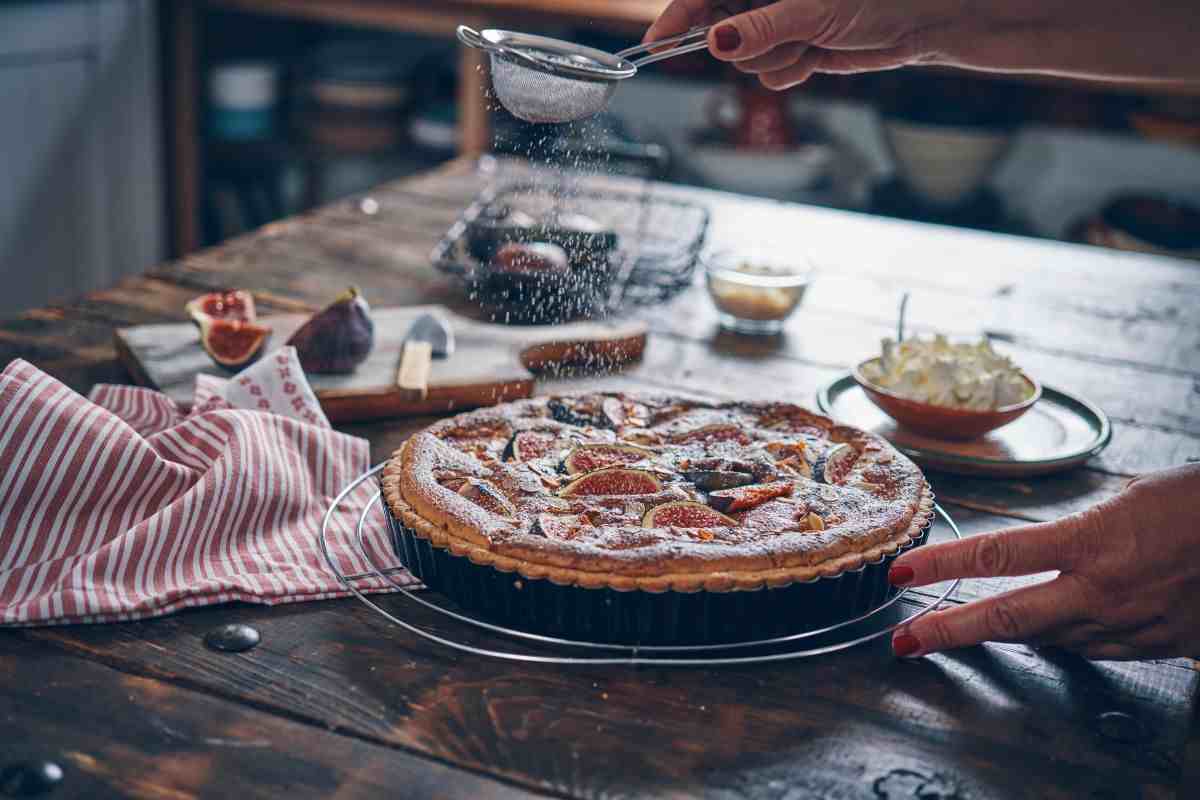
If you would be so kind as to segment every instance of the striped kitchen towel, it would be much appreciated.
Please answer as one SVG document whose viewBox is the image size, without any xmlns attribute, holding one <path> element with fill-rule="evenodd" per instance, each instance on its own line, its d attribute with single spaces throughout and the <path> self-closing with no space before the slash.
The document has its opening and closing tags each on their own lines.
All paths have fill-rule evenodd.
<svg viewBox="0 0 1200 800">
<path fill-rule="evenodd" d="M 165 395 L 138 387 L 99 385 L 86 399 L 25 361 L 13 361 L 0 375 L 0 624 L 33 625 L 126 620 L 165 614 L 178 609 L 236 600 L 272 604 L 341 596 L 346 591 L 329 569 L 318 537 L 327 507 L 344 486 L 368 468 L 368 442 L 333 431 L 307 384 L 293 348 L 281 348 L 229 381 L 207 376 L 198 379 L 194 404 L 186 415 Z M 344 574 L 364 573 L 370 567 L 352 539 L 360 511 L 375 490 L 364 483 L 331 519 L 330 553 Z M 371 561 L 388 567 L 396 564 L 386 542 L 381 512 L 375 507 L 366 542 Z M 355 584 L 365 592 L 385 589 L 380 579 L 364 579 Z"/>
</svg>

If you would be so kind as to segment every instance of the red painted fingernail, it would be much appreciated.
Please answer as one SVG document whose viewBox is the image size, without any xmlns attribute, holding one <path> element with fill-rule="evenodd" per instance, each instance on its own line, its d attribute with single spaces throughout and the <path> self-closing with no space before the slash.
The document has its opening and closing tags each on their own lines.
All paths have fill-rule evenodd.
<svg viewBox="0 0 1200 800">
<path fill-rule="evenodd" d="M 736 50 L 741 46 L 742 40 L 740 33 L 736 28 L 730 25 L 726 25 L 718 28 L 715 32 L 715 40 L 717 49 L 723 52 L 730 52 Z"/>
<path fill-rule="evenodd" d="M 901 565 L 899 566 L 894 566 L 889 569 L 888 578 L 889 583 L 894 586 L 904 586 L 912 582 L 915 577 L 915 571 L 910 567 Z"/>
<path fill-rule="evenodd" d="M 892 643 L 894 654 L 898 657 L 906 657 L 911 656 L 919 651 L 921 647 L 919 640 L 910 634 L 898 634 L 893 638 Z"/>
</svg>

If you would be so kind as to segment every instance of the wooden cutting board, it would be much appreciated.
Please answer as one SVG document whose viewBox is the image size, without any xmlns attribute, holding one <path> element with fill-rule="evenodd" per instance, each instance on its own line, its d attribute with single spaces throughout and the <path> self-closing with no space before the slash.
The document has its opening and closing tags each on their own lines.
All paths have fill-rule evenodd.
<svg viewBox="0 0 1200 800">
<path fill-rule="evenodd" d="M 309 375 L 310 382 L 331 422 L 341 422 L 446 412 L 532 396 L 535 374 L 566 367 L 585 367 L 592 370 L 614 369 L 641 358 L 646 342 L 646 325 L 640 322 L 582 322 L 541 326 L 509 326 L 473 321 L 438 305 L 372 309 L 376 340 L 371 356 L 351 375 Z M 215 365 L 201 347 L 197 326 L 189 322 L 121 328 L 114 333 L 119 357 L 138 383 L 163 391 L 183 406 L 191 403 L 196 375 L 203 373 L 227 377 L 233 374 Z M 453 329 L 456 347 L 450 358 L 433 360 L 427 398 L 419 399 L 394 387 L 404 337 L 415 319 L 428 311 L 442 316 Z M 267 351 L 282 345 L 307 320 L 307 315 L 278 315 L 259 320 L 274 329 Z"/>
</svg>

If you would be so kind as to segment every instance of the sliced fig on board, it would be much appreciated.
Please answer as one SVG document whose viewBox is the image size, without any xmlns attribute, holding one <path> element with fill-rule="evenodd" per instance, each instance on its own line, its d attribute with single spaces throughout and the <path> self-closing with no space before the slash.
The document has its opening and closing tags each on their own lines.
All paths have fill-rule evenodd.
<svg viewBox="0 0 1200 800">
<path fill-rule="evenodd" d="M 662 488 L 661 482 L 651 473 L 643 470 L 619 468 L 609 468 L 586 474 L 572 481 L 558 493 L 560 497 L 595 496 L 647 495 L 659 492 Z"/>
<path fill-rule="evenodd" d="M 218 319 L 206 317 L 195 317 L 200 327 L 202 347 L 217 364 L 228 369 L 237 369 L 245 366 L 257 359 L 261 354 L 271 334 L 271 328 L 252 323 L 226 319 Z"/>
<path fill-rule="evenodd" d="M 642 525 L 649 528 L 664 527 L 696 528 L 717 527 L 733 527 L 737 525 L 736 521 L 702 503 L 691 501 L 677 501 L 663 504 L 650 509 L 642 518 Z"/>
<path fill-rule="evenodd" d="M 554 451 L 559 440 L 558 433 L 547 431 L 521 431 L 516 433 L 510 441 L 508 449 L 508 454 L 512 461 L 525 462 L 544 457 Z"/>
<path fill-rule="evenodd" d="M 656 454 L 652 451 L 635 445 L 609 443 L 583 444 L 573 448 L 564 460 L 564 466 L 567 473 L 572 475 L 592 472 L 609 467 L 628 465 L 651 458 Z"/>
<path fill-rule="evenodd" d="M 223 292 L 214 292 L 199 296 L 185 304 L 185 312 L 195 320 L 201 316 L 210 318 L 253 323 L 257 319 L 254 301 L 251 293 L 241 290 L 234 290 Z"/>
<path fill-rule="evenodd" d="M 751 509 L 773 499 L 791 495 L 795 485 L 789 481 L 780 481 L 775 483 L 752 485 L 710 493 L 708 497 L 709 505 L 722 512 L 733 512 Z"/>
</svg>

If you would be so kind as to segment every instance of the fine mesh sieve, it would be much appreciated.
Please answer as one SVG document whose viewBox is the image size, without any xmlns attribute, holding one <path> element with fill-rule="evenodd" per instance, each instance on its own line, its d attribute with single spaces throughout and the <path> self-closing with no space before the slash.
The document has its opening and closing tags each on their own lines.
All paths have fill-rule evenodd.
<svg viewBox="0 0 1200 800">
<path fill-rule="evenodd" d="M 493 90 L 503 107 L 519 119 L 536 123 L 562 123 L 591 117 L 606 107 L 619 82 L 636 75 L 639 67 L 667 58 L 705 48 L 708 26 L 695 28 L 682 34 L 629 48 L 614 54 L 558 39 L 493 29 L 480 32 L 461 25 L 456 33 L 463 44 L 489 52 Z M 656 48 L 665 48 L 632 61 L 627 58 Z"/>
</svg>

